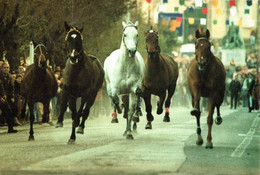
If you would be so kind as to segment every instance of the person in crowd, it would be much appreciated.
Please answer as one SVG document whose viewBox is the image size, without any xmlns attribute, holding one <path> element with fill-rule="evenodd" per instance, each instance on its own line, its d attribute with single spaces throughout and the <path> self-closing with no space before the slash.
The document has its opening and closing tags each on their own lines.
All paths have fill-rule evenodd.
<svg viewBox="0 0 260 175">
<path fill-rule="evenodd" d="M 253 105 L 252 96 L 251 97 L 253 87 L 254 79 L 253 75 L 250 71 L 248 74 L 248 78 L 246 79 L 245 80 L 248 97 L 248 107 L 249 111 L 247 112 L 251 112 L 252 110 Z"/>
<path fill-rule="evenodd" d="M 249 103 L 248 105 L 249 100 L 248 89 L 247 80 L 248 76 L 246 73 L 243 79 L 241 92 L 242 102 L 242 106 L 244 107 L 248 107 Z"/>
<path fill-rule="evenodd" d="M 17 122 L 14 122 L 18 125 L 22 125 L 21 121 L 20 123 L 21 118 L 20 117 L 22 105 L 21 102 L 20 87 L 22 80 L 22 76 L 19 74 L 17 74 L 16 77 L 14 84 L 14 89 L 15 105 L 14 111 L 15 117 L 15 121 Z"/>
<path fill-rule="evenodd" d="M 233 107 L 233 103 L 234 105 L 234 109 L 236 109 L 238 100 L 239 93 L 241 90 L 241 85 L 239 81 L 238 80 L 238 75 L 235 75 L 233 80 L 231 82 L 229 88 L 231 96 L 231 108 L 230 106 L 231 110 Z"/>
<path fill-rule="evenodd" d="M 5 61 L 2 65 L 2 70 L 0 74 L 0 79 L 1 83 L 0 87 L 0 100 L 1 102 L 0 107 L 5 118 L 8 126 L 8 133 L 17 133 L 18 131 L 13 128 L 14 124 L 14 114 L 11 107 L 14 103 L 15 102 L 14 95 L 14 83 L 12 78 L 9 72 L 10 71 L 10 67 L 8 63 L 6 62 Z"/>
<path fill-rule="evenodd" d="M 258 100 L 260 99 L 260 83 L 259 76 L 256 76 L 256 77 L 253 82 L 252 85 L 252 101 L 253 103 L 252 108 L 252 112 L 258 112 L 259 108 Z"/>
</svg>

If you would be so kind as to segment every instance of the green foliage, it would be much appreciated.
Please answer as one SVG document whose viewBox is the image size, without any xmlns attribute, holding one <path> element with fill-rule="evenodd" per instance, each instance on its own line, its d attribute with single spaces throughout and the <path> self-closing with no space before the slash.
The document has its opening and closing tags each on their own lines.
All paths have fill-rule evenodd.
<svg viewBox="0 0 260 175">
<path fill-rule="evenodd" d="M 166 26 L 160 26 L 159 29 L 159 43 L 161 50 L 161 52 L 169 55 L 172 55 L 172 52 L 175 46 L 176 47 L 178 44 L 177 39 L 178 35 L 177 37 L 177 31 L 170 31 L 168 27 Z"/>
</svg>

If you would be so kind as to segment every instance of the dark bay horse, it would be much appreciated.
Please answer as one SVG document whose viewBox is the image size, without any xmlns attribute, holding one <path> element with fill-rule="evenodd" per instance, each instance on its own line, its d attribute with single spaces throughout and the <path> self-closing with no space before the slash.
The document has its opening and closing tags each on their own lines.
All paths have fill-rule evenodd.
<svg viewBox="0 0 260 175">
<path fill-rule="evenodd" d="M 203 140 L 201 136 L 200 119 L 201 114 L 200 109 L 200 97 L 206 97 L 209 99 L 208 108 L 208 115 L 207 119 L 208 131 L 206 148 L 213 148 L 211 132 L 213 123 L 213 113 L 216 106 L 217 111 L 216 124 L 222 124 L 222 119 L 220 115 L 220 106 L 223 101 L 225 89 L 225 72 L 224 67 L 221 61 L 215 56 L 213 54 L 210 49 L 211 48 L 211 44 L 209 40 L 210 34 L 209 30 L 204 31 L 201 26 L 195 33 L 196 40 L 195 45 L 195 51 L 196 57 L 191 61 L 190 66 L 188 72 L 188 83 L 190 91 L 192 98 L 192 103 L 193 109 L 190 114 L 195 116 L 197 120 L 197 132 L 198 138 L 196 142 L 197 145 L 203 145 Z"/>
<path fill-rule="evenodd" d="M 148 54 L 145 58 L 145 75 L 143 83 L 143 96 L 145 103 L 147 115 L 147 122 L 146 129 L 152 129 L 152 122 L 154 118 L 152 114 L 151 98 L 151 94 L 159 96 L 160 100 L 157 104 L 157 114 L 161 114 L 163 111 L 163 106 L 166 95 L 166 91 L 168 90 L 168 95 L 165 104 L 165 115 L 163 121 L 168 123 L 170 120 L 169 113 L 169 109 L 172 97 L 175 91 L 176 86 L 176 82 L 178 78 L 178 66 L 176 62 L 170 56 L 164 55 L 160 53 L 160 48 L 158 43 L 158 39 L 159 35 L 152 28 L 146 32 L 146 45 Z"/>
<path fill-rule="evenodd" d="M 90 109 L 94 102 L 97 94 L 99 90 L 102 86 L 104 79 L 104 71 L 99 61 L 96 57 L 85 54 L 82 44 L 83 38 L 82 32 L 84 28 L 70 27 L 65 21 L 65 28 L 67 32 L 65 39 L 69 59 L 67 59 L 65 68 L 64 77 L 63 88 L 61 92 L 61 103 L 60 114 L 57 122 L 57 126 L 63 126 L 63 116 L 68 104 L 70 109 L 72 113 L 72 118 L 73 122 L 72 127 L 72 132 L 68 143 L 75 143 L 76 137 L 75 133 L 75 129 L 79 126 L 77 133 L 84 134 L 85 121 L 89 115 Z M 78 97 L 82 97 L 82 102 L 85 106 L 81 114 L 76 111 L 76 101 Z M 80 124 L 80 117 L 82 114 L 82 120 Z"/>
<path fill-rule="evenodd" d="M 23 80 L 21 84 L 21 94 L 25 99 L 28 104 L 30 112 L 30 132 L 29 141 L 34 139 L 33 122 L 34 124 L 34 103 L 39 102 L 43 103 L 44 107 L 44 112 L 42 122 L 44 123 L 49 121 L 49 108 L 50 100 L 56 95 L 58 87 L 56 79 L 52 70 L 48 67 L 46 62 L 48 57 L 47 51 L 46 47 L 42 44 L 36 44 L 34 41 L 34 64 L 30 65 L 27 69 L 23 78 Z"/>
</svg>

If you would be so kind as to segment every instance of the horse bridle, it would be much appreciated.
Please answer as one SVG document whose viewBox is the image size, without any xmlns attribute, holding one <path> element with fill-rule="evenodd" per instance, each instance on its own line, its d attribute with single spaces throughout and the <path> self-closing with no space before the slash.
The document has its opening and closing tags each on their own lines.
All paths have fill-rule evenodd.
<svg viewBox="0 0 260 175">
<path fill-rule="evenodd" d="M 127 49 L 128 50 L 129 50 L 126 45 L 124 38 L 124 32 L 123 34 L 123 41 L 124 45 Z M 136 26 L 132 25 L 128 25 L 130 26 L 126 26 L 123 31 L 123 33 L 127 27 L 132 27 L 136 28 Z M 136 47 L 138 46 L 138 42 L 137 40 Z"/>
<path fill-rule="evenodd" d="M 148 52 L 148 49 L 146 45 L 146 47 L 147 53 L 150 54 L 156 53 L 160 53 L 160 47 L 158 44 L 156 47 L 156 51 L 154 52 Z M 149 34 L 152 34 L 156 36 L 158 41 L 158 35 L 155 31 L 151 30 L 150 29 Z"/>
<path fill-rule="evenodd" d="M 196 42 L 200 40 L 205 40 L 209 42 L 210 43 L 208 39 L 209 38 L 203 37 L 201 37 L 197 39 Z M 210 61 L 208 58 L 205 63 L 204 62 L 203 66 L 207 67 L 210 62 Z M 196 62 L 198 67 L 200 67 L 202 65 L 200 61 L 199 62 L 196 56 Z"/>
<path fill-rule="evenodd" d="M 75 32 L 77 32 L 80 36 L 82 41 L 83 41 L 83 37 L 82 33 L 76 28 L 74 27 L 70 29 L 67 33 L 65 39 L 66 42 L 68 39 L 69 34 L 74 31 Z M 78 53 L 76 57 L 82 53 L 83 51 L 83 49 L 81 49 Z M 68 55 L 69 58 L 72 58 L 70 57 L 72 56 Z M 71 64 L 76 64 L 72 62 L 71 62 Z"/>
</svg>

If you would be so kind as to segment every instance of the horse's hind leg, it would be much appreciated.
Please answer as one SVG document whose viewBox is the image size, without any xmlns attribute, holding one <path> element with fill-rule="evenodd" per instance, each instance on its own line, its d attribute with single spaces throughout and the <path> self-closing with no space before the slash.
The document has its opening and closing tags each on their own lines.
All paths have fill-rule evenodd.
<svg viewBox="0 0 260 175">
<path fill-rule="evenodd" d="M 169 108 L 171 103 L 171 99 L 175 91 L 176 85 L 175 81 L 174 83 L 173 81 L 168 89 L 168 94 L 165 104 L 165 115 L 163 121 L 166 122 L 170 122 L 169 112 Z"/>
<path fill-rule="evenodd" d="M 96 95 L 93 95 L 91 99 L 89 99 L 87 103 L 87 101 L 83 102 L 87 104 L 86 105 L 82 113 L 82 120 L 77 130 L 77 133 L 84 134 L 85 122 L 87 119 L 89 115 L 90 109 L 94 103 Z M 78 117 L 80 117 L 79 115 Z"/>
<path fill-rule="evenodd" d="M 34 110 L 33 112 L 34 107 L 34 103 L 33 102 L 29 102 L 28 104 L 30 113 L 30 129 L 28 141 L 33 141 L 34 139 L 33 122 L 34 124 Z"/>
<path fill-rule="evenodd" d="M 43 123 L 48 123 L 49 121 L 49 114 L 50 112 L 49 107 L 50 101 L 45 102 L 43 103 L 44 111 L 42 119 L 43 117 L 42 122 Z"/>
</svg>

